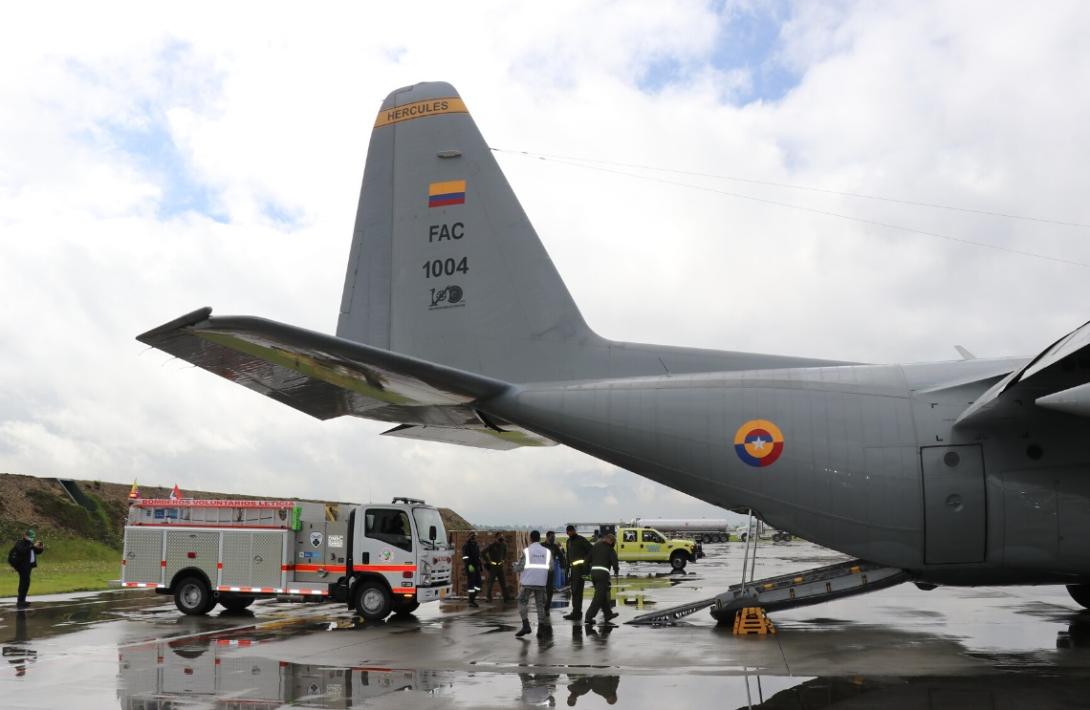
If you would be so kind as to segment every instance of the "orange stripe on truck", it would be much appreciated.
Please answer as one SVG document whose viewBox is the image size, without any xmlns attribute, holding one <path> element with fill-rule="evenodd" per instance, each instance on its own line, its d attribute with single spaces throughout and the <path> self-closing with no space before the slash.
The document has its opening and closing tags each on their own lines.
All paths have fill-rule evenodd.
<svg viewBox="0 0 1090 710">
<path fill-rule="evenodd" d="M 326 565 L 304 564 L 296 564 L 294 565 L 288 565 L 288 569 L 293 569 L 298 572 L 315 572 L 324 571 L 332 573 L 338 572 L 343 573 L 347 570 L 344 565 Z"/>
<path fill-rule="evenodd" d="M 338 565 L 301 564 L 290 564 L 281 566 L 283 571 L 292 570 L 300 572 L 316 572 L 324 570 L 331 573 L 340 572 L 346 572 L 346 565 Z M 353 569 L 357 571 L 390 572 L 416 572 L 417 566 L 413 564 L 407 564 L 405 565 L 354 565 Z"/>
</svg>

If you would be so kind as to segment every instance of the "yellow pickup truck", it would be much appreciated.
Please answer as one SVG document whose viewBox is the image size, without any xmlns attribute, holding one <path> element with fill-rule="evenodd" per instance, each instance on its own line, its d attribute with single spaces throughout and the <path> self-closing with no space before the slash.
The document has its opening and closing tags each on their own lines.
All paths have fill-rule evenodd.
<svg viewBox="0 0 1090 710">
<path fill-rule="evenodd" d="M 616 547 L 619 561 L 632 562 L 668 562 L 674 570 L 679 571 L 684 569 L 687 563 L 696 559 L 696 544 L 693 540 L 668 539 L 658 531 L 650 528 L 618 527 L 616 531 Z"/>
</svg>

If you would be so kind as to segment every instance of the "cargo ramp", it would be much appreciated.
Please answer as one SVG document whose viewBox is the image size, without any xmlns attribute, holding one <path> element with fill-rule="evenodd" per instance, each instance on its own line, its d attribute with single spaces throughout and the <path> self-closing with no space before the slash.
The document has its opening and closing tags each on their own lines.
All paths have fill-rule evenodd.
<svg viewBox="0 0 1090 710">
<path fill-rule="evenodd" d="M 713 597 L 640 615 L 627 623 L 639 625 L 658 625 L 671 624 L 707 607 L 718 622 L 730 622 L 737 610 L 746 607 L 761 607 L 767 612 L 815 604 L 883 589 L 909 580 L 909 574 L 903 570 L 856 559 L 809 570 L 732 585 L 726 592 Z"/>
</svg>

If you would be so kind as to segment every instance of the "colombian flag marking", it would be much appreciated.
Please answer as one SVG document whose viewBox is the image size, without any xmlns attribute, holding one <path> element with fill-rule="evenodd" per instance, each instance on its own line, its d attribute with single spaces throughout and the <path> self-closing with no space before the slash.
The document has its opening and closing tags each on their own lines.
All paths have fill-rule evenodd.
<svg viewBox="0 0 1090 710">
<path fill-rule="evenodd" d="M 451 181 L 439 182 L 429 184 L 428 193 L 428 207 L 431 208 L 452 205 L 464 204 L 466 195 L 466 180 L 455 180 Z"/>
<path fill-rule="evenodd" d="M 784 438 L 780 429 L 770 420 L 756 419 L 745 422 L 737 431 L 734 440 L 734 444 L 737 455 L 747 465 L 755 467 L 765 467 L 770 465 L 778 459 L 782 453 L 784 445 Z"/>
</svg>

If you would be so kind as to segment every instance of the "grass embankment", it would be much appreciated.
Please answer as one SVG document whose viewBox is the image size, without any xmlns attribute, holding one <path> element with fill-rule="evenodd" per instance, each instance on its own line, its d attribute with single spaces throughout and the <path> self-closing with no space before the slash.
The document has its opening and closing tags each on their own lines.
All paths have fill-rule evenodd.
<svg viewBox="0 0 1090 710">
<path fill-rule="evenodd" d="M 31 597 L 42 594 L 106 589 L 109 581 L 117 579 L 120 573 L 120 551 L 100 542 L 70 538 L 45 538 L 46 551 L 38 558 L 38 566 L 32 573 L 30 593 Z M 0 572 L 0 597 L 16 596 L 19 576 L 6 562 L 9 543 L 3 550 L 3 568 Z"/>
<path fill-rule="evenodd" d="M 6 562 L 8 550 L 27 528 L 33 527 L 46 546 L 32 574 L 30 595 L 107 589 L 108 581 L 119 578 L 121 553 L 120 533 L 125 511 L 124 502 L 103 496 L 103 484 L 89 483 L 86 491 L 76 490 L 81 504 L 74 503 L 55 480 L 16 476 L 4 476 L 0 507 L 0 596 L 10 597 L 17 593 L 18 575 Z"/>
</svg>

